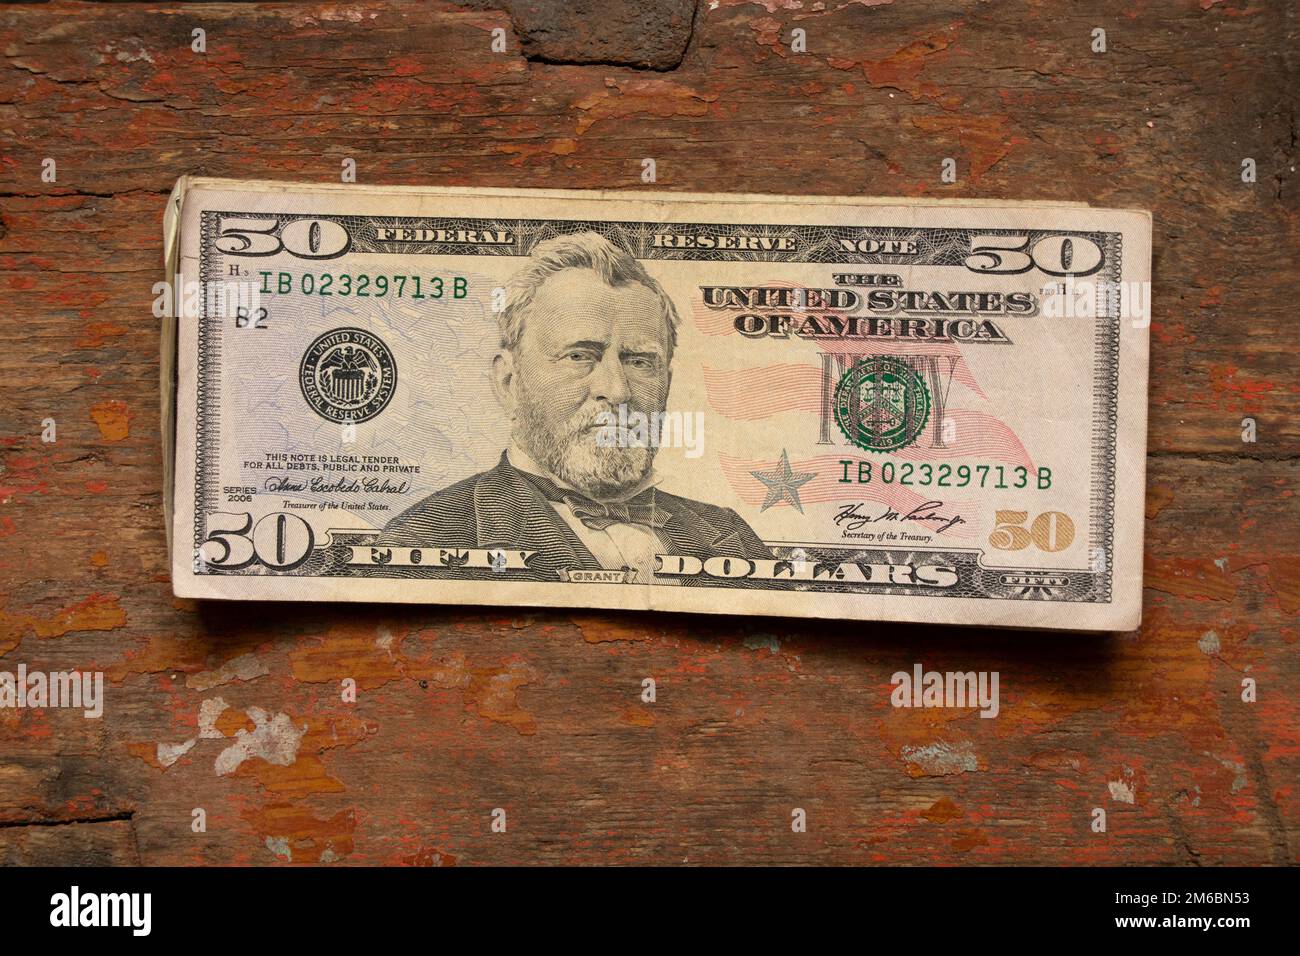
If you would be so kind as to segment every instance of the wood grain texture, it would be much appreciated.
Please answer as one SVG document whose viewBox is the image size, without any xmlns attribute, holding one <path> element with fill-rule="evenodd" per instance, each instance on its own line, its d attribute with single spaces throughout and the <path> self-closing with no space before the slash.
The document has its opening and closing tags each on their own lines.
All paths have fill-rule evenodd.
<svg viewBox="0 0 1300 956">
<path fill-rule="evenodd" d="M 100 669 L 108 701 L 100 721 L 62 710 L 0 710 L 0 862 L 291 863 L 1054 863 L 1295 864 L 1300 856 L 1300 551 L 1297 547 L 1296 101 L 1294 4 L 1263 1 L 988 2 L 956 14 L 943 2 L 701 2 L 679 62 L 653 71 L 607 63 L 651 62 L 630 40 L 520 24 L 557 47 L 522 52 L 509 12 L 387 0 L 349 4 L 36 4 L 0 9 L 0 669 Z M 656 158 L 660 189 L 1047 198 L 1151 209 L 1156 220 L 1145 620 L 1138 633 L 1092 636 L 686 616 L 344 606 L 203 605 L 171 597 L 162 524 L 153 283 L 160 279 L 162 198 L 180 173 L 336 182 L 343 157 L 355 158 L 362 182 L 637 188 L 643 156 Z M 999 670 L 1002 714 L 892 709 L 889 676 L 918 662 L 937 670 Z M 959 183 L 940 183 L 942 158 L 957 159 Z M 807 30 L 808 54 L 789 52 L 792 28 Z M 1092 808 L 1108 811 L 1108 833 L 1090 832 Z M 791 833 L 793 807 L 808 811 L 808 833 Z M 1240 701 L 1242 678 L 1258 681 L 1258 703 Z M 1242 158 L 1257 160 L 1258 183 L 1240 181 Z M 657 679 L 657 702 L 640 702 L 642 678 Z M 508 53 L 489 50 L 496 27 L 510 33 Z M 207 54 L 190 51 L 191 29 L 207 31 Z M 41 182 L 42 158 L 57 160 L 58 182 Z M 1096 26 L 1107 30 L 1107 54 L 1088 48 Z M 506 809 L 507 833 L 490 832 L 492 809 Z M 1256 419 L 1258 442 L 1242 443 L 1242 418 Z M 43 419 L 57 421 L 58 441 L 41 442 Z M 354 678 L 357 703 L 343 702 L 339 682 Z M 207 832 L 191 831 L 193 809 L 206 811 Z"/>
</svg>

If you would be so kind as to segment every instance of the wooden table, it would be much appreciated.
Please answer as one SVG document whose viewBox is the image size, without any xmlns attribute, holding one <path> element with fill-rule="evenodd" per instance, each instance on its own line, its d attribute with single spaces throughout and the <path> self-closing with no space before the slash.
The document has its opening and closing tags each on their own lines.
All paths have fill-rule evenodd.
<svg viewBox="0 0 1300 956">
<path fill-rule="evenodd" d="M 1298 422 L 1295 6 L 1282 0 L 1022 0 L 954 7 L 942 2 L 727 0 L 576 5 L 518 0 L 514 17 L 491 3 L 383 2 L 340 3 L 0 5 L 0 630 L 0 669 L 102 669 L 108 704 L 99 721 L 63 710 L 0 710 L 0 861 L 12 863 L 1043 863 L 1294 864 L 1300 851 Z M 639 188 L 643 157 L 656 159 L 659 189 L 1057 199 L 1153 210 L 1155 229 L 1144 624 L 1136 633 L 1101 636 L 684 616 L 371 606 L 206 605 L 172 598 L 161 512 L 156 319 L 163 199 L 180 173 L 335 182 L 350 156 L 362 182 Z M 891 708 L 889 676 L 918 662 L 937 670 L 999 670 L 1002 714 Z M 957 160 L 957 184 L 940 181 L 944 157 Z M 640 701 L 642 678 L 656 678 L 657 702 Z M 794 28 L 806 31 L 807 53 L 790 51 Z M 807 833 L 791 832 L 794 808 L 807 812 Z M 346 677 L 361 688 L 355 705 L 341 699 Z M 1242 701 L 1243 678 L 1257 682 L 1257 702 Z M 1243 159 L 1255 160 L 1257 182 L 1242 182 Z"/>
</svg>

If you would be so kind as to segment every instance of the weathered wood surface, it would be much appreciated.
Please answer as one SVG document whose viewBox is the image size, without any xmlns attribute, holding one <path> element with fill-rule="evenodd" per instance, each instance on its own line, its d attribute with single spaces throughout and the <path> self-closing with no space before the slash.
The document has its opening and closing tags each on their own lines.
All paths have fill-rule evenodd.
<svg viewBox="0 0 1300 956">
<path fill-rule="evenodd" d="M 1300 847 L 1298 418 L 1295 5 L 1267 0 L 989 2 L 958 12 L 943 2 L 701 2 L 693 20 L 647 30 L 634 13 L 564 27 L 556 3 L 514 3 L 515 13 L 426 2 L 124 5 L 53 3 L 0 8 L 0 648 L 0 669 L 103 669 L 108 679 L 106 714 L 98 721 L 61 710 L 0 710 L 0 862 L 276 863 L 777 862 L 1297 863 Z M 656 158 L 661 189 L 1069 199 L 1152 209 L 1156 225 L 1145 619 L 1138 633 L 1098 637 L 752 619 L 345 606 L 204 606 L 171 597 L 162 527 L 153 283 L 159 279 L 162 198 L 179 173 L 335 181 L 346 156 L 366 182 L 637 188 L 643 156 Z M 1002 715 L 891 708 L 888 676 L 917 662 L 928 668 L 1001 671 Z M 959 183 L 940 183 L 942 158 L 958 160 Z M 807 30 L 808 54 L 789 51 L 793 28 Z M 1258 681 L 1258 703 L 1241 702 L 1242 677 Z M 808 833 L 791 833 L 793 807 L 808 811 Z M 658 680 L 657 702 L 640 702 L 642 678 Z M 508 32 L 508 53 L 490 52 L 492 29 Z M 207 54 L 190 51 L 192 28 L 206 29 Z M 1108 53 L 1090 52 L 1093 28 L 1106 29 Z M 1090 831 L 1093 807 L 1107 810 L 1108 832 Z M 507 810 L 507 833 L 490 832 L 490 812 Z M 354 705 L 339 696 L 347 676 L 362 688 Z M 57 160 L 57 182 L 41 182 L 42 158 Z M 1257 421 L 1258 442 L 1242 443 L 1242 418 Z M 1244 157 L 1257 160 L 1258 182 L 1241 182 Z M 41 442 L 43 419 L 56 419 L 58 442 Z M 208 830 L 191 832 L 192 810 L 202 807 Z"/>
</svg>

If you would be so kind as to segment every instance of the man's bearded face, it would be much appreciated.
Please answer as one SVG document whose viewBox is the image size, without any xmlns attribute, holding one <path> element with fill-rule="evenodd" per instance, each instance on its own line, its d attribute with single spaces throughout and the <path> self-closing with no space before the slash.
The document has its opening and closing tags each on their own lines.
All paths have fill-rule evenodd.
<svg viewBox="0 0 1300 956">
<path fill-rule="evenodd" d="M 655 451 L 653 447 L 626 447 L 599 440 L 600 436 L 609 434 L 607 412 L 617 419 L 618 411 L 598 402 L 586 404 L 566 420 L 557 422 L 550 418 L 545 396 L 520 396 L 519 423 L 527 437 L 524 446 L 532 457 L 563 482 L 597 500 L 615 498 L 639 484 L 650 472 Z"/>
<path fill-rule="evenodd" d="M 656 294 L 638 283 L 611 288 L 591 269 L 567 269 L 549 278 L 538 291 L 524 318 L 523 332 L 514 358 L 515 440 L 556 477 L 594 499 L 611 499 L 626 493 L 649 476 L 655 448 L 610 441 L 610 417 L 617 423 L 621 405 L 629 419 L 637 412 L 651 420 L 665 408 L 669 383 L 670 335 Z"/>
</svg>

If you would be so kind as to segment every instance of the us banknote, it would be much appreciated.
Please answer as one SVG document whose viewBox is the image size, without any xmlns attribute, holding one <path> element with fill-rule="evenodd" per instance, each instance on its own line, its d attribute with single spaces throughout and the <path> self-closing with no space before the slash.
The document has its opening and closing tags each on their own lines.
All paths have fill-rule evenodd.
<svg viewBox="0 0 1300 956">
<path fill-rule="evenodd" d="M 489 189 L 296 185 L 183 178 L 172 194 L 166 215 L 167 278 L 155 287 L 155 311 L 164 318 L 162 378 L 167 510 L 175 594 L 194 598 L 377 601 L 617 608 L 1077 629 L 1133 629 L 1140 619 L 1150 276 L 1150 215 L 1070 204 Z"/>
</svg>

